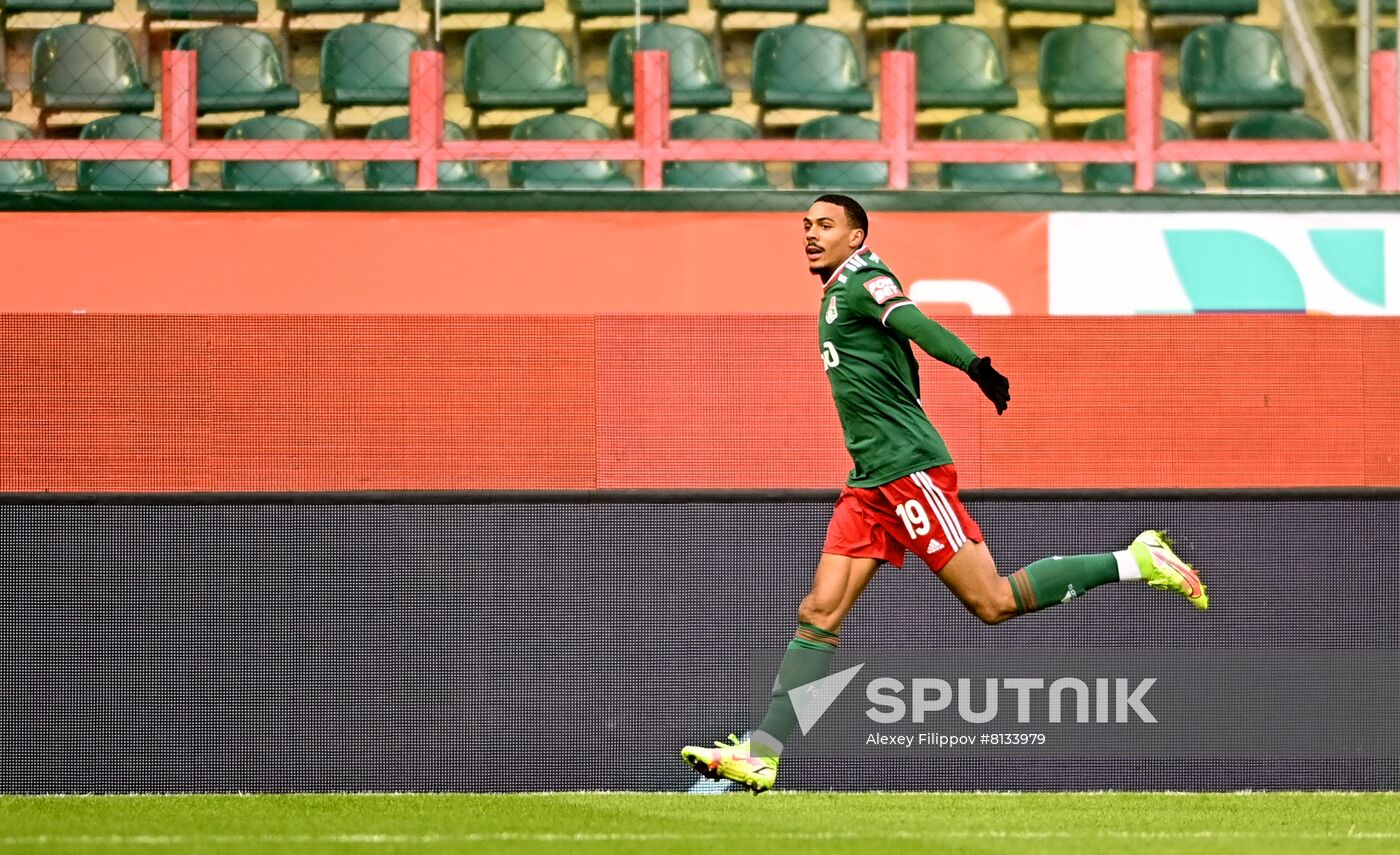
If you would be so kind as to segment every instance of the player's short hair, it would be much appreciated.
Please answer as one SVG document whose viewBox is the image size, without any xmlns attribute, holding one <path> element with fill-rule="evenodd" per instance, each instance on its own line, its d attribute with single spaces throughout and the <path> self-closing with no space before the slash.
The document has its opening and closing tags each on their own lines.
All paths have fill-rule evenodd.
<svg viewBox="0 0 1400 855">
<path fill-rule="evenodd" d="M 848 224 L 863 231 L 868 238 L 869 232 L 869 226 L 867 213 L 861 205 L 851 197 L 840 194 L 826 194 L 817 198 L 813 204 L 820 202 L 836 205 L 842 208 L 845 212 L 848 220 Z"/>
</svg>

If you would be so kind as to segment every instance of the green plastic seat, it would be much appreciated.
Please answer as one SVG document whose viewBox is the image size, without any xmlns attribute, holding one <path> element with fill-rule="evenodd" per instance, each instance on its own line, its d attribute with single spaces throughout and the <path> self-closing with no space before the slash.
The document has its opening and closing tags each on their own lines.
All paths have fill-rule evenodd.
<svg viewBox="0 0 1400 855">
<path fill-rule="evenodd" d="M 1332 0 L 1333 5 L 1339 13 L 1345 16 L 1352 16 L 1357 14 L 1358 8 L 1358 0 Z M 1381 14 L 1394 15 L 1397 11 L 1397 0 L 1379 0 L 1378 9 Z"/>
<path fill-rule="evenodd" d="M 981 30 L 953 23 L 942 23 L 906 31 L 899 39 L 896 49 L 910 51 L 916 54 L 916 95 L 918 108 L 979 108 L 992 110 L 1015 106 L 1018 100 L 1017 92 L 1008 83 L 1001 57 L 991 37 Z"/>
<path fill-rule="evenodd" d="M 663 182 L 666 187 L 697 189 L 770 189 L 764 165 L 760 162 L 717 162 L 691 161 L 687 162 L 667 162 L 663 168 Z M 754 129 L 738 119 L 706 113 L 677 118 L 671 125 L 672 139 L 689 140 L 742 140 L 755 139 L 759 136 Z"/>
<path fill-rule="evenodd" d="M 804 24 L 795 24 L 762 31 L 755 41 L 752 74 L 752 94 L 760 109 L 758 125 L 762 130 L 766 113 L 776 108 L 799 108 L 832 110 L 849 113 L 861 112 L 873 108 L 873 97 L 864 85 L 860 64 L 850 40 L 843 32 Z"/>
<path fill-rule="evenodd" d="M 975 0 L 856 0 L 856 4 L 862 15 L 867 18 L 895 17 L 908 15 L 921 16 L 957 16 L 971 14 L 975 11 Z"/>
<path fill-rule="evenodd" d="M 1150 16 L 1207 16 L 1229 18 L 1257 14 L 1259 5 L 1258 0 L 1141 0 L 1143 6 Z M 1388 0 L 1393 6 L 1394 0 Z"/>
<path fill-rule="evenodd" d="M 80 161 L 77 168 L 78 190 L 107 192 L 166 189 L 170 184 L 170 164 L 165 161 Z M 161 136 L 161 121 L 151 117 L 128 114 L 104 117 L 89 123 L 83 127 L 79 138 L 86 140 L 159 140 Z"/>
<path fill-rule="evenodd" d="M 643 50 L 664 50 L 670 54 L 670 95 L 672 108 L 710 109 L 730 105 L 733 99 L 732 92 L 725 84 L 707 38 L 698 31 L 688 27 L 663 22 L 647 23 L 641 27 L 640 43 Z M 610 43 L 608 65 L 608 87 L 612 103 L 629 111 L 634 107 L 634 52 L 638 43 L 636 29 L 624 29 L 615 34 Z"/>
<path fill-rule="evenodd" d="M 637 8 L 633 0 L 568 0 L 568 8 L 576 19 L 590 19 L 603 17 L 634 16 Z M 640 13 L 647 16 L 660 17 L 684 14 L 689 11 L 689 0 L 641 0 Z"/>
<path fill-rule="evenodd" d="M 573 59 L 563 42 L 549 30 L 509 25 L 478 31 L 467 40 L 464 50 L 464 88 L 466 100 L 472 110 L 472 123 L 474 131 L 482 112 L 497 109 L 551 108 L 561 111 L 585 105 L 587 98 L 586 90 L 576 82 Z"/>
<path fill-rule="evenodd" d="M 828 12 L 830 0 L 710 0 L 710 7 L 721 16 L 737 12 L 781 12 L 796 13 L 801 17 Z"/>
<path fill-rule="evenodd" d="M 178 40 L 177 49 L 196 52 L 198 70 L 197 107 L 199 114 L 254 110 L 275 111 L 294 109 L 299 105 L 299 93 L 289 85 L 278 49 L 270 37 L 258 31 L 238 26 L 216 26 L 187 32 Z"/>
<path fill-rule="evenodd" d="M 1123 107 L 1126 95 L 1126 58 L 1135 46 L 1132 35 L 1124 30 L 1096 24 L 1081 24 L 1051 30 L 1041 39 L 1038 78 L 1042 101 L 1052 111 L 1080 108 Z"/>
<path fill-rule="evenodd" d="M 277 9 L 288 15 L 329 14 L 362 14 L 369 15 L 398 10 L 400 6 L 400 0 L 277 0 Z"/>
<path fill-rule="evenodd" d="M 632 183 L 621 171 L 617 163 L 604 160 L 585 161 L 512 161 L 507 169 L 511 187 L 530 189 L 626 189 L 632 187 Z M 596 120 L 581 116 L 559 113 L 533 117 L 516 125 L 511 134 L 512 140 L 603 140 L 613 138 L 607 128 Z"/>
<path fill-rule="evenodd" d="M 416 190 L 417 176 L 417 163 L 410 161 L 370 161 L 365 164 L 364 175 L 367 188 L 377 190 Z M 438 166 L 438 188 L 443 189 L 484 189 L 489 185 L 480 175 L 474 162 L 440 162 Z M 398 116 L 379 121 L 368 129 L 367 140 L 401 140 L 410 138 L 410 124 L 408 116 Z M 469 139 L 461 127 L 450 121 L 444 123 L 444 140 L 449 141 L 461 141 Z"/>
<path fill-rule="evenodd" d="M 1074 14 L 1090 17 L 1101 17 L 1113 15 L 1116 9 L 1116 0 L 1000 0 L 1005 15 L 1022 12 L 1048 12 Z"/>
<path fill-rule="evenodd" d="M 1232 163 L 1226 165 L 1225 182 L 1226 188 L 1268 191 L 1340 191 L 1342 187 L 1335 163 Z M 1281 112 L 1266 112 L 1248 115 L 1235 124 L 1228 135 L 1231 140 L 1327 140 L 1331 136 L 1321 122 L 1307 115 Z"/>
<path fill-rule="evenodd" d="M 1050 192 L 1061 190 L 1060 179 L 1049 165 L 1041 163 L 943 163 L 939 169 L 939 182 L 945 189 L 968 190 L 1045 191 Z M 960 118 L 944 126 L 940 139 L 952 141 L 988 140 L 1019 141 L 1033 141 L 1040 138 L 1035 126 L 1021 119 L 997 114 L 982 114 Z"/>
<path fill-rule="evenodd" d="M 221 182 L 224 189 L 234 190 L 287 191 L 330 191 L 343 189 L 336 179 L 333 165 L 327 161 L 227 161 L 222 165 Z M 323 138 L 318 128 L 302 120 L 284 116 L 268 115 L 243 120 L 230 127 L 225 136 L 225 140 L 282 140 L 295 141 L 318 140 Z"/>
<path fill-rule="evenodd" d="M 1082 178 L 1085 189 L 1106 192 L 1129 191 L 1133 190 L 1134 170 L 1133 164 L 1115 163 L 1090 163 L 1083 166 Z M 1154 189 L 1160 191 L 1193 191 L 1205 189 L 1194 164 L 1186 163 L 1156 163 Z M 1119 113 L 1097 119 L 1086 128 L 1084 136 L 1085 141 L 1119 141 L 1127 139 L 1125 114 Z M 1160 135 L 1163 140 L 1177 141 L 1189 138 L 1185 130 L 1173 120 L 1162 118 L 1160 128 Z"/>
<path fill-rule="evenodd" d="M 888 164 L 880 161 L 848 161 L 844 162 L 798 162 L 793 167 L 793 182 L 800 189 L 844 189 L 848 190 L 879 189 L 887 187 L 889 180 Z M 795 137 L 800 140 L 880 140 L 880 124 L 864 117 L 845 115 L 821 116 L 797 127 Z"/>
<path fill-rule="evenodd" d="M 109 28 L 84 24 L 71 24 L 44 30 L 35 40 L 31 69 L 31 90 L 35 104 L 39 109 L 38 125 L 41 134 L 46 130 L 48 115 L 61 111 L 142 112 L 154 109 L 154 94 L 143 82 L 141 71 L 133 48 L 121 32 Z"/>
<path fill-rule="evenodd" d="M 44 162 L 36 160 L 0 160 L 0 192 L 27 192 L 50 191 L 55 190 L 55 185 L 48 177 Z M 33 139 L 33 135 L 27 127 L 8 119 L 0 119 L 0 142 L 4 142 Z"/>
<path fill-rule="evenodd" d="M 422 48 L 419 37 L 408 29 L 379 23 L 357 23 L 338 28 L 328 34 L 322 44 L 320 72 L 321 100 L 329 106 L 329 125 L 334 135 L 339 111 L 350 106 L 388 106 L 408 104 L 410 83 L 410 54 Z"/>
<path fill-rule="evenodd" d="M 1381 28 L 1378 33 L 1377 44 L 1378 49 L 1383 50 L 1396 50 L 1397 46 L 1396 28 Z"/>
<path fill-rule="evenodd" d="M 1191 31 L 1182 43 L 1180 84 L 1183 99 L 1193 112 L 1262 109 L 1289 109 L 1303 105 L 1304 93 L 1292 83 L 1282 46 L 1275 34 L 1266 29 L 1229 22 L 1201 26 Z"/>
<path fill-rule="evenodd" d="M 514 24 L 520 16 L 543 11 L 545 7 L 545 0 L 441 0 L 441 13 L 443 17 L 461 14 L 508 14 L 510 23 Z M 421 6 L 429 15 L 428 33 L 435 32 L 436 24 L 437 4 L 432 0 L 421 0 Z"/>
<path fill-rule="evenodd" d="M 258 16 L 257 0 L 139 0 L 138 5 L 149 19 L 190 21 L 197 20 L 230 21 L 255 21 Z"/>
<path fill-rule="evenodd" d="M 86 17 L 112 11 L 115 6 L 114 0 L 5 0 L 0 6 L 0 12 L 7 16 L 39 12 L 64 13 L 77 13 Z"/>
<path fill-rule="evenodd" d="M 805 21 L 810 15 L 826 13 L 829 9 L 829 0 L 710 0 L 710 6 L 715 12 L 715 29 L 714 34 L 715 52 L 720 57 L 724 57 L 724 24 L 726 17 L 734 13 L 772 12 L 785 13 L 795 13 L 798 22 Z"/>
<path fill-rule="evenodd" d="M 12 94 L 8 90 L 0 89 L 0 111 L 5 111 L 11 109 L 13 105 L 13 101 Z"/>
</svg>

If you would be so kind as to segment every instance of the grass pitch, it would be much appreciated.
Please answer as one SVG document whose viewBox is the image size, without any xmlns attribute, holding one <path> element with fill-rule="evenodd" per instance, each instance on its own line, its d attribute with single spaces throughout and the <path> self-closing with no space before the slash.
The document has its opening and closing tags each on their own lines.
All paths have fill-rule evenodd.
<svg viewBox="0 0 1400 855">
<path fill-rule="evenodd" d="M 0 853 L 219 853 L 225 855 L 252 853 L 672 853 L 695 852 L 825 855 L 836 853 L 993 853 L 1091 855 L 1098 853 L 1256 853 L 1319 852 L 1395 853 L 1400 850 L 1400 794 L 1261 793 L 1257 794 L 776 794 L 758 797 L 737 793 L 715 796 L 671 794 L 577 793 L 522 795 L 333 795 L 0 797 Z"/>
</svg>

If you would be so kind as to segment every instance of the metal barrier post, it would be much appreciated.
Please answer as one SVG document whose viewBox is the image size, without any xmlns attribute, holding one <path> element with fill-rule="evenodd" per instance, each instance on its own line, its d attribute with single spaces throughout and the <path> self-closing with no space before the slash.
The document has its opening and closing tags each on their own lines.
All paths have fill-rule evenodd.
<svg viewBox="0 0 1400 855">
<path fill-rule="evenodd" d="M 1132 145 L 1134 154 L 1134 190 L 1140 192 L 1152 190 L 1155 184 L 1155 171 L 1160 134 L 1161 96 L 1161 55 L 1154 51 L 1134 51 L 1129 53 L 1127 60 L 1126 121 L 1126 136 Z"/>
<path fill-rule="evenodd" d="M 1397 89 L 1396 85 L 1397 55 L 1395 51 L 1378 51 L 1372 54 L 1370 66 L 1371 81 L 1370 96 L 1370 139 L 1377 148 L 1380 167 L 1380 189 L 1385 192 L 1400 192 L 1400 150 L 1397 125 Z"/>
<path fill-rule="evenodd" d="M 643 50 L 634 53 L 634 102 L 635 120 L 634 131 L 637 142 L 641 149 L 643 190 L 661 189 L 663 185 L 664 147 L 669 141 L 670 89 L 669 51 Z"/>
<path fill-rule="evenodd" d="M 907 51 L 887 51 L 881 54 L 881 139 L 888 151 L 889 173 L 889 189 L 904 190 L 909 186 L 910 147 L 914 137 L 915 102 L 915 53 Z"/>
<path fill-rule="evenodd" d="M 165 51 L 162 55 L 162 75 L 161 110 L 162 138 L 169 150 L 170 186 L 171 190 L 188 190 L 190 186 L 191 164 L 190 152 L 197 124 L 197 57 L 194 51 Z"/>
<path fill-rule="evenodd" d="M 414 51 L 410 59 L 410 139 L 417 154 L 416 187 L 421 190 L 437 189 L 439 151 L 443 141 L 444 117 L 445 106 L 444 101 L 443 55 L 435 51 Z"/>
</svg>

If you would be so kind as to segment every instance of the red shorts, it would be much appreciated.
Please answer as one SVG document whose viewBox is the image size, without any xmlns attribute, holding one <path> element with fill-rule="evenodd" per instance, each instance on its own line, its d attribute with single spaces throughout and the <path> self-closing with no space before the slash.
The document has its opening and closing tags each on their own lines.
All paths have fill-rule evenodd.
<svg viewBox="0 0 1400 855">
<path fill-rule="evenodd" d="M 823 552 L 857 558 L 877 558 L 902 568 L 906 549 L 915 553 L 936 573 L 968 542 L 982 542 L 983 536 L 977 523 L 970 517 L 957 495 L 957 478 L 954 465 L 948 464 L 912 474 L 873 488 L 844 487 L 836 503 L 823 547 Z"/>
</svg>

